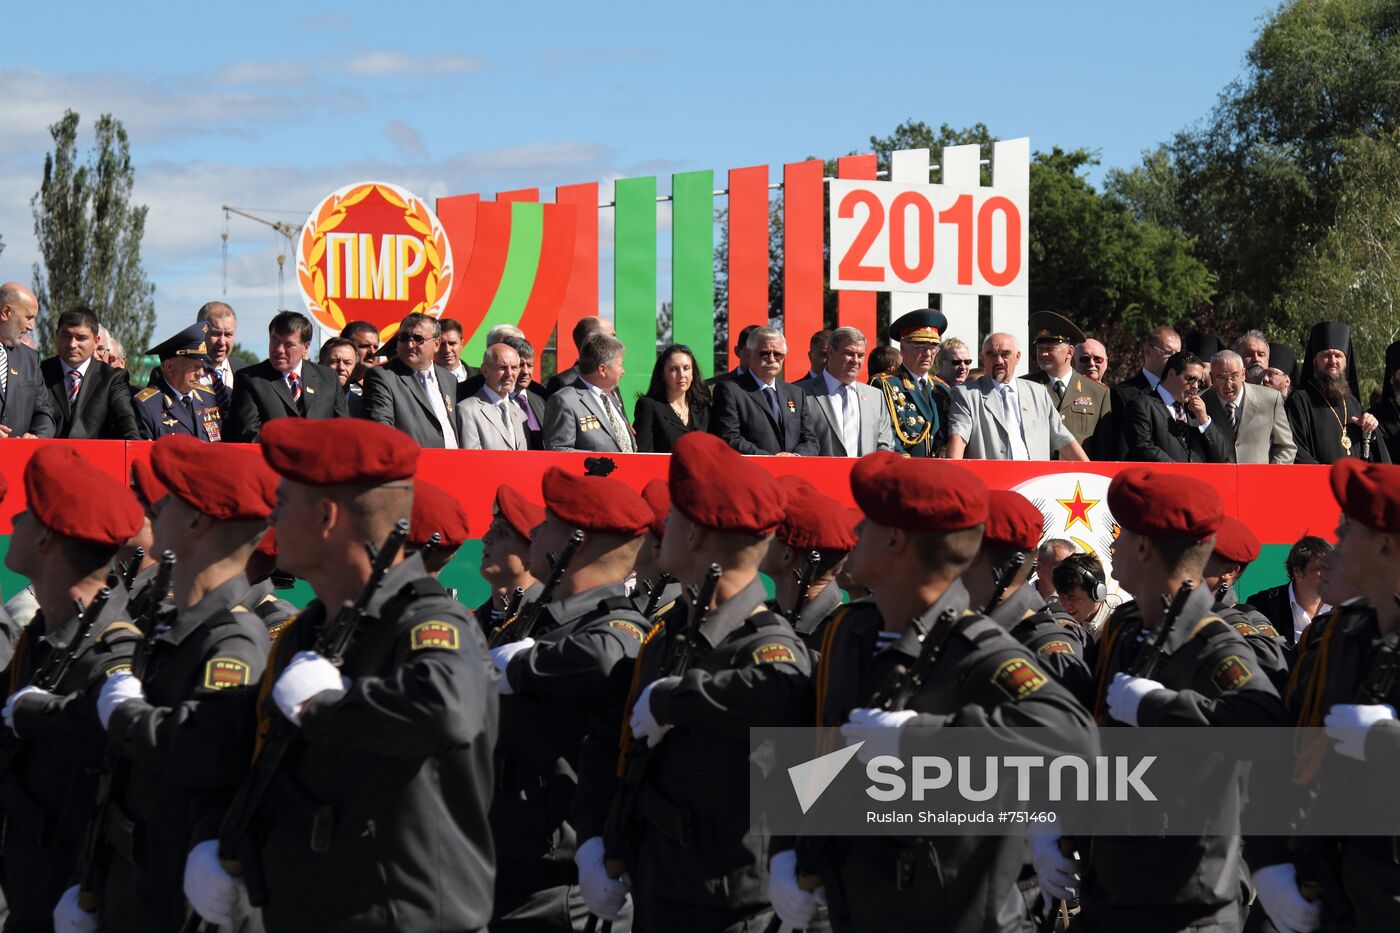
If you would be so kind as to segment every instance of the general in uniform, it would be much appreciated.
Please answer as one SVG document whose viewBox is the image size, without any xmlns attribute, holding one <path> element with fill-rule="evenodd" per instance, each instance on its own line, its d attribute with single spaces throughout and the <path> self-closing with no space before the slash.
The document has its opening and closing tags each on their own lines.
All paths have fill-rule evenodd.
<svg viewBox="0 0 1400 933">
<path fill-rule="evenodd" d="M 159 357 L 161 366 L 152 374 L 151 384 L 132 398 L 142 439 L 150 440 L 169 435 L 187 435 L 206 441 L 223 440 L 222 416 L 214 392 L 200 382 L 204 369 L 213 362 L 208 349 L 208 321 L 200 321 L 146 352 Z"/>
<path fill-rule="evenodd" d="M 896 439 L 905 455 L 913 457 L 936 457 L 946 441 L 949 398 L 947 385 L 930 371 L 947 324 L 946 317 L 934 308 L 908 312 L 890 325 L 889 337 L 899 342 L 902 362 L 898 372 L 875 377 L 871 383 L 883 392 L 886 406 L 894 425 Z"/>
<path fill-rule="evenodd" d="M 1111 399 L 1108 387 L 1076 372 L 1072 366 L 1074 347 L 1086 341 L 1086 335 L 1073 323 L 1061 315 L 1046 310 L 1031 314 L 1029 321 L 1032 348 L 1040 368 L 1020 378 L 1044 385 L 1052 395 L 1066 427 L 1092 459 L 1111 459 L 1110 443 L 1100 444 L 1100 425 L 1110 424 Z M 1051 459 L 1059 459 L 1057 451 Z"/>
</svg>

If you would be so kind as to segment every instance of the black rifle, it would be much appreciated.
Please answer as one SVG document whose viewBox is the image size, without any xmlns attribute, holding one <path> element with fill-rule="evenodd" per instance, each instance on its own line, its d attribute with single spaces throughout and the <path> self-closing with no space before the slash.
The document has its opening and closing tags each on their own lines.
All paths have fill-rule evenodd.
<svg viewBox="0 0 1400 933">
<path fill-rule="evenodd" d="M 648 595 L 648 600 L 642 614 L 649 619 L 658 611 L 662 593 L 672 580 L 672 576 L 663 572 L 657 578 Z"/>
<path fill-rule="evenodd" d="M 919 653 L 912 665 L 897 667 L 872 694 L 867 703 L 869 707 L 891 712 L 904 710 L 932 669 L 952 633 L 959 627 L 952 623 L 957 614 L 956 609 L 948 608 L 941 613 L 928 629 L 918 636 Z"/>
<path fill-rule="evenodd" d="M 809 593 L 821 560 L 821 553 L 817 550 L 811 550 L 800 572 L 794 570 L 794 575 L 798 583 L 798 591 L 791 617 L 792 623 L 796 623 L 808 600 Z"/>
<path fill-rule="evenodd" d="M 503 618 L 508 619 L 518 614 L 525 595 L 525 588 L 517 586 L 514 590 L 509 601 L 506 606 Z"/>
<path fill-rule="evenodd" d="M 491 635 L 487 646 L 492 648 L 522 640 L 530 637 L 544 607 L 553 601 L 554 595 L 584 539 L 584 532 L 575 529 L 559 556 L 551 555 L 551 575 L 537 598 L 522 610 L 514 618 L 508 617 Z"/>
<path fill-rule="evenodd" d="M 657 751 L 640 738 L 634 737 L 627 745 L 621 769 L 621 778 L 612 798 L 603 832 L 606 870 L 611 878 L 619 878 L 626 870 L 621 854 L 624 839 L 632 824 L 636 811 L 638 796 Z M 693 608 L 685 627 L 667 631 L 665 652 L 653 682 L 668 677 L 684 675 L 696 658 L 699 631 L 710 611 L 710 605 L 714 600 L 722 570 L 719 564 L 712 564 L 708 570 L 703 584 L 694 598 Z M 590 933 L 597 928 L 597 916 L 591 916 L 585 929 Z M 612 924 L 609 920 L 603 924 L 603 933 L 609 933 Z"/>
<path fill-rule="evenodd" d="M 442 536 L 440 532 L 434 532 L 426 543 L 420 548 L 419 553 L 420 557 L 426 562 L 432 553 L 440 548 L 442 544 Z"/>
<path fill-rule="evenodd" d="M 225 869 L 236 878 L 242 876 L 243 868 L 238 859 L 239 848 L 282 761 L 300 734 L 298 728 L 284 717 L 274 716 L 261 748 L 235 794 L 221 824 L 218 841 L 218 856 Z M 343 603 L 336 615 L 322 625 L 313 648 L 313 652 L 340 668 L 362 622 L 369 604 L 381 588 L 384 577 L 398 556 L 408 535 L 409 523 L 401 518 L 382 546 L 376 548 L 372 542 L 364 543 L 371 562 L 370 574 L 357 599 Z M 193 912 L 185 928 L 188 933 L 200 926 L 199 914 Z"/>
<path fill-rule="evenodd" d="M 1028 552 L 1016 552 L 997 573 L 994 582 L 994 589 L 991 597 L 983 611 L 984 614 L 988 614 L 999 605 L 1015 576 L 1023 567 L 1028 557 Z"/>
<path fill-rule="evenodd" d="M 79 906 L 87 912 L 96 912 L 99 907 L 99 893 L 110 854 L 108 826 L 114 817 L 115 801 L 123 797 L 130 766 L 125 758 L 109 751 L 98 784 L 93 814 L 86 831 L 78 862 Z M 134 620 L 143 637 L 131 658 L 131 674 L 140 681 L 145 675 L 156 633 L 162 619 L 162 606 L 165 594 L 169 592 L 176 558 L 173 551 L 167 550 L 162 553 L 152 585 L 153 598 L 147 603 L 141 617 Z"/>
<path fill-rule="evenodd" d="M 132 589 L 136 578 L 141 568 L 146 552 L 144 547 L 138 546 L 134 550 L 130 559 L 121 569 L 122 583 L 129 594 Z"/>
<path fill-rule="evenodd" d="M 1126 672 L 1132 677 L 1150 679 L 1155 677 L 1161 665 L 1168 655 L 1167 643 L 1195 587 L 1194 580 L 1186 580 L 1181 585 L 1173 598 L 1163 597 L 1164 613 L 1157 626 L 1148 632 L 1136 656 Z"/>
</svg>

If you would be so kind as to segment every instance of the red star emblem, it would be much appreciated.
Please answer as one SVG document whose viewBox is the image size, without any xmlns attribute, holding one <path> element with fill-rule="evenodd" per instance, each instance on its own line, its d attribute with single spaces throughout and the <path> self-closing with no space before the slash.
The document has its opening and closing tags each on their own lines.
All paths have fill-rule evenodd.
<svg viewBox="0 0 1400 933">
<path fill-rule="evenodd" d="M 1068 514 L 1064 531 L 1070 530 L 1076 522 L 1081 523 L 1092 533 L 1092 529 L 1088 512 L 1102 500 L 1085 499 L 1082 494 L 1081 483 L 1077 482 L 1073 498 L 1055 500 L 1066 509 Z"/>
</svg>

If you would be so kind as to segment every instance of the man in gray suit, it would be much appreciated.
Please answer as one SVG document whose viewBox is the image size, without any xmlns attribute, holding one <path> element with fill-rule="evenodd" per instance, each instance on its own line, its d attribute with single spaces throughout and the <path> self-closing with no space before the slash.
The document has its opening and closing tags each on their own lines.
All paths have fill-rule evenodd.
<svg viewBox="0 0 1400 933">
<path fill-rule="evenodd" d="M 21 338 L 33 330 L 38 310 L 38 302 L 32 292 L 21 284 L 11 282 L 0 285 L 0 437 L 53 438 L 56 432 L 56 423 L 51 406 L 48 390 L 41 373 L 39 356 L 34 349 L 21 343 Z"/>
<path fill-rule="evenodd" d="M 822 370 L 797 383 L 824 417 L 819 419 L 820 455 L 858 457 L 879 450 L 897 450 L 891 417 L 882 392 L 858 379 L 868 343 L 864 335 L 856 328 L 844 326 L 830 332 L 827 356 Z"/>
<path fill-rule="evenodd" d="M 983 344 L 981 357 L 985 374 L 977 380 L 952 388 L 949 418 L 950 423 L 947 456 L 951 459 L 1049 460 L 1052 450 L 1059 450 L 1062 459 L 1084 461 L 1089 458 L 1066 426 L 1050 393 L 1038 383 L 1013 378 L 1021 353 L 1013 336 L 998 332 L 987 337 Z"/>
<path fill-rule="evenodd" d="M 630 453 L 636 450 L 631 428 L 617 394 L 617 387 L 624 372 L 623 364 L 624 344 L 606 331 L 598 330 L 587 336 L 580 348 L 575 380 L 558 388 L 548 399 L 545 412 L 544 445 L 546 450 Z"/>
<path fill-rule="evenodd" d="M 1246 368 L 1242 356 L 1231 350 L 1222 350 L 1212 357 L 1210 363 L 1211 389 L 1201 394 L 1212 422 L 1219 425 L 1233 442 L 1237 464 L 1289 464 L 1295 461 L 1296 447 L 1286 412 L 1284 396 L 1276 390 L 1263 385 L 1246 384 Z"/>
<path fill-rule="evenodd" d="M 458 414 L 462 427 L 462 449 L 511 450 L 528 450 L 525 427 L 526 417 L 522 409 L 513 402 L 511 396 L 520 371 L 520 357 L 515 349 L 500 342 L 486 348 L 480 371 L 484 384 L 475 394 L 458 403 Z"/>
<path fill-rule="evenodd" d="M 456 409 L 458 382 L 449 370 L 433 363 L 442 336 L 438 320 L 420 313 L 412 313 L 401 322 L 396 341 L 396 358 L 385 365 L 371 368 L 365 374 L 362 401 L 363 417 L 389 425 L 408 434 L 423 447 L 455 449 L 460 447 L 461 428 Z"/>
</svg>

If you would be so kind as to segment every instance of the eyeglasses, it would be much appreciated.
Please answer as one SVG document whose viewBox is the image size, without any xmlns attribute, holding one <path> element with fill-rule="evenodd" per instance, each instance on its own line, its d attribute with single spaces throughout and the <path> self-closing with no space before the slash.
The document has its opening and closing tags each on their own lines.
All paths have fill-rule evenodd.
<svg viewBox="0 0 1400 933">
<path fill-rule="evenodd" d="M 1087 355 L 1083 355 L 1077 358 L 1081 365 L 1089 365 L 1094 363 L 1101 364 L 1106 363 L 1106 357 L 1091 356 Z"/>
<path fill-rule="evenodd" d="M 400 334 L 400 339 L 404 340 L 413 345 L 422 345 L 434 337 L 408 332 Z"/>
<path fill-rule="evenodd" d="M 786 353 L 773 350 L 766 350 L 762 351 L 756 351 L 757 356 L 762 359 L 771 359 L 777 361 L 781 361 L 785 359 Z"/>
<path fill-rule="evenodd" d="M 953 359 L 948 361 L 951 366 L 955 368 L 971 367 L 972 363 L 971 359 Z"/>
<path fill-rule="evenodd" d="M 1204 381 L 1201 377 L 1193 376 L 1183 376 L 1182 379 L 1185 384 L 1194 386 L 1198 386 L 1202 385 Z"/>
</svg>

